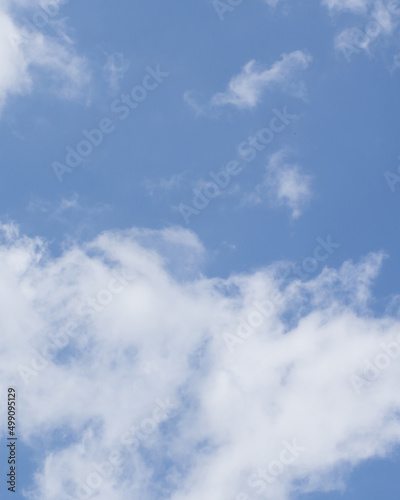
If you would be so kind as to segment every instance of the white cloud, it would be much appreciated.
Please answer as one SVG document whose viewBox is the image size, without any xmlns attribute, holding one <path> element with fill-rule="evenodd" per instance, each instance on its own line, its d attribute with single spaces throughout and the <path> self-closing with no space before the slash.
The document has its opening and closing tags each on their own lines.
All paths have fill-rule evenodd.
<svg viewBox="0 0 400 500">
<path fill-rule="evenodd" d="M 358 28 L 352 27 L 354 28 L 348 28 L 339 33 L 335 38 L 335 49 L 340 52 L 345 56 L 348 61 L 351 61 L 353 55 L 361 52 L 360 48 L 361 49 L 369 53 L 369 47 L 373 39 L 364 35 Z"/>
<path fill-rule="evenodd" d="M 393 32 L 398 25 L 398 14 L 395 15 L 387 10 L 385 6 L 380 2 L 376 2 L 373 8 L 369 13 L 362 28 L 355 26 L 342 30 L 335 38 L 335 48 L 343 53 L 349 62 L 352 58 L 353 54 L 357 54 L 363 50 L 368 53 L 372 52 L 370 46 L 380 40 L 382 36 L 388 36 L 393 34 Z"/>
<path fill-rule="evenodd" d="M 304 84 L 298 80 L 298 72 L 307 68 L 312 59 L 311 56 L 302 51 L 298 50 L 287 54 L 282 54 L 281 59 L 268 68 L 262 65 L 258 64 L 253 60 L 247 63 L 240 74 L 233 77 L 229 83 L 227 92 L 215 94 L 210 103 L 215 106 L 219 106 L 230 104 L 242 109 L 255 107 L 259 102 L 262 96 L 262 92 L 279 84 L 279 88 L 291 92 L 303 98 L 305 91 Z"/>
<path fill-rule="evenodd" d="M 68 99 L 75 98 L 81 94 L 89 79 L 87 65 L 85 59 L 77 55 L 72 42 L 61 28 L 61 24 L 53 22 L 57 32 L 57 37 L 51 37 L 45 34 L 46 29 L 35 28 L 33 21 L 35 14 L 44 12 L 41 8 L 48 8 L 50 4 L 58 6 L 61 2 L 26 1 L 13 4 L 7 1 L 2 3 L 0 7 L 0 111 L 3 109 L 9 97 L 26 94 L 37 88 L 44 88 L 61 96 Z M 31 19 L 31 27 L 16 22 L 24 14 Z M 52 25 L 52 19 L 48 16 L 48 26 Z"/>
<path fill-rule="evenodd" d="M 335 37 L 335 49 L 342 53 L 349 63 L 355 54 L 359 54 L 362 50 L 371 55 L 372 49 L 376 50 L 377 48 L 383 51 L 387 50 L 389 37 L 392 36 L 399 23 L 400 10 L 398 2 L 385 2 L 381 0 L 324 0 L 323 3 L 333 12 L 352 12 L 356 17 L 357 22 L 353 19 L 352 26 L 348 27 L 346 15 L 346 27 L 342 29 Z"/>
<path fill-rule="evenodd" d="M 303 173 L 301 168 L 295 164 L 285 162 L 286 152 L 282 150 L 273 155 L 270 159 L 262 182 L 255 187 L 252 193 L 248 194 L 245 199 L 245 203 L 258 204 L 262 203 L 266 200 L 273 206 L 287 206 L 291 211 L 292 218 L 298 218 L 307 206 L 312 196 L 311 185 L 311 177 Z"/>
<path fill-rule="evenodd" d="M 279 456 L 284 442 L 296 442 L 305 449 L 263 493 L 265 499 L 287 500 L 292 492 L 324 490 L 338 486 L 343 468 L 350 469 L 368 458 L 387 455 L 400 440 L 399 393 L 400 359 L 396 360 L 358 395 L 350 381 L 353 374 L 364 369 L 364 359 L 373 359 L 386 343 L 399 336 L 399 316 L 377 316 L 370 313 L 371 285 L 382 264 L 383 254 L 371 254 L 357 264 L 347 262 L 338 270 L 325 268 L 315 279 L 284 286 L 280 279 L 281 263 L 247 274 L 233 275 L 227 279 L 203 277 L 200 273 L 177 277 L 170 264 L 176 256 L 180 267 L 188 261 L 192 270 L 203 258 L 204 249 L 194 234 L 179 228 L 102 233 L 95 241 L 71 246 L 55 259 L 48 254 L 44 241 L 19 236 L 16 226 L 3 226 L 0 249 L 0 374 L 2 386 L 18 385 L 18 439 L 42 451 L 30 499 L 76 498 L 76 482 L 88 480 L 93 485 L 96 464 L 108 460 L 113 449 L 122 449 L 121 466 L 111 466 L 112 472 L 95 491 L 99 500 L 121 500 L 130 495 L 152 499 L 168 494 L 172 500 L 214 498 L 234 500 L 240 491 L 254 498 L 256 490 L 247 483 L 247 478 Z M 152 430 L 139 448 L 119 443 L 126 430 L 139 426 L 142 438 L 158 399 L 172 398 L 179 404 L 172 417 Z M 34 350 L 49 352 L 49 342 L 60 344 L 53 360 L 38 358 L 35 367 L 38 371 L 25 386 L 17 372 L 18 365 L 31 366 Z M 229 333 L 238 339 L 231 354 L 224 344 Z M 72 322 L 77 326 L 63 335 L 65 325 Z M 247 336 L 249 322 L 254 334 Z M 131 431 L 139 438 L 138 429 Z"/>
</svg>

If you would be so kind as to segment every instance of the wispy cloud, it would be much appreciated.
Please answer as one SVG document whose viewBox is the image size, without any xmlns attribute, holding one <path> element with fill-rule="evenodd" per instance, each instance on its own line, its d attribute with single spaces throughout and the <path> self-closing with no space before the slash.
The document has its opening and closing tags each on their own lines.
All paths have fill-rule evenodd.
<svg viewBox="0 0 400 500">
<path fill-rule="evenodd" d="M 36 89 L 46 88 L 46 91 L 51 91 L 63 98 L 72 99 L 81 96 L 83 91 L 90 79 L 87 61 L 76 53 L 73 42 L 61 28 L 60 22 L 57 25 L 57 36 L 51 36 L 33 26 L 23 24 L 18 21 L 27 8 L 29 12 L 48 7 L 55 2 L 46 2 L 32 1 L 11 5 L 11 2 L 3 2 L 0 8 L 0 112 L 10 96 L 21 95 L 29 93 Z M 15 6 L 20 7 L 15 12 Z"/>
<path fill-rule="evenodd" d="M 183 174 L 174 174 L 167 178 L 163 177 L 155 180 L 147 179 L 144 180 L 143 184 L 147 191 L 149 195 L 154 196 L 158 192 L 167 192 L 178 188 L 181 186 L 183 179 Z"/>
<path fill-rule="evenodd" d="M 233 105 L 240 109 L 253 108 L 259 103 L 265 90 L 275 88 L 279 83 L 279 88 L 292 93 L 300 97 L 304 97 L 305 93 L 305 86 L 298 78 L 299 71 L 306 69 L 312 61 L 312 57 L 308 54 L 300 50 L 286 54 L 282 54 L 281 59 L 273 64 L 269 67 L 258 63 L 254 60 L 247 63 L 243 68 L 242 72 L 232 78 L 226 91 L 215 95 L 211 100 L 211 105 L 216 106 L 223 106 L 229 104 Z"/>
<path fill-rule="evenodd" d="M 263 203 L 267 201 L 271 206 L 285 206 L 290 209 L 292 218 L 296 219 L 300 216 L 308 205 L 312 197 L 311 184 L 311 177 L 303 173 L 301 167 L 296 164 L 286 162 L 287 151 L 281 150 L 273 155 L 270 159 L 262 182 L 256 186 L 252 192 L 246 195 L 245 202 L 254 205 Z"/>
<path fill-rule="evenodd" d="M 327 6 L 329 9 L 336 10 L 346 10 L 356 12 L 365 12 L 368 7 L 377 0 L 323 0 L 323 4 Z"/>
<path fill-rule="evenodd" d="M 123 54 L 119 53 L 115 53 L 107 56 L 107 61 L 103 68 L 103 72 L 107 83 L 111 92 L 116 95 L 120 89 L 120 83 L 129 68 L 129 62 L 125 58 Z"/>
<path fill-rule="evenodd" d="M 352 61 L 353 56 L 362 52 L 366 53 L 370 55 L 373 49 L 387 50 L 388 42 L 399 24 L 400 14 L 400 9 L 397 2 L 384 2 L 381 0 L 324 0 L 323 4 L 327 6 L 332 13 L 349 13 L 353 14 L 353 25 L 349 28 L 348 23 L 349 15 L 344 16 L 345 27 L 340 30 L 335 37 L 334 43 L 336 50 L 342 53 L 348 62 Z"/>
<path fill-rule="evenodd" d="M 392 35 L 393 31 L 398 25 L 400 11 L 395 15 L 387 10 L 385 6 L 380 2 L 376 2 L 372 10 L 365 18 L 363 29 L 358 26 L 354 26 L 343 30 L 335 37 L 335 48 L 342 52 L 350 58 L 353 53 L 357 53 L 363 50 L 369 53 L 371 44 L 380 40 L 382 36 Z"/>
<path fill-rule="evenodd" d="M 207 114 L 206 111 L 207 106 L 201 105 L 196 98 L 194 94 L 194 91 L 186 91 L 183 96 L 183 101 L 191 108 L 197 118 L 198 117 Z"/>
</svg>

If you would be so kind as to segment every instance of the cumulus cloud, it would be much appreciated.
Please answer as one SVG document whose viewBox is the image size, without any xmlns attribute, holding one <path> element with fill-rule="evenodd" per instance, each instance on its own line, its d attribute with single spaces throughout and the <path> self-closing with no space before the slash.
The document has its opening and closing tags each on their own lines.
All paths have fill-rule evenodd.
<svg viewBox="0 0 400 500">
<path fill-rule="evenodd" d="M 7 1 L 1 3 L 0 10 L 0 111 L 3 109 L 9 97 L 26 94 L 37 88 L 53 92 L 67 99 L 75 98 L 81 94 L 89 79 L 89 75 L 85 59 L 77 55 L 72 41 L 67 35 L 61 24 L 52 20 L 63 2 L 49 1 L 27 0 L 14 3 Z M 47 33 L 49 26 L 54 26 L 55 35 L 50 37 Z"/>
<path fill-rule="evenodd" d="M 255 186 L 252 192 L 245 197 L 245 203 L 256 205 L 267 201 L 273 206 L 285 206 L 290 208 L 292 218 L 298 218 L 307 206 L 312 196 L 311 185 L 311 177 L 303 173 L 301 167 L 296 164 L 286 162 L 287 151 L 282 150 L 272 155 L 266 168 L 266 172 L 261 183 Z"/>
<path fill-rule="evenodd" d="M 84 498 L 96 493 L 98 500 L 119 500 L 134 495 L 150 499 L 168 496 L 174 500 L 211 498 L 248 500 L 260 490 L 266 499 L 285 500 L 292 493 L 335 488 L 344 465 L 349 469 L 369 458 L 387 455 L 400 440 L 399 361 L 395 359 L 367 383 L 353 378 L 366 376 L 366 360 L 375 360 L 399 336 L 400 316 L 370 314 L 371 287 L 385 256 L 372 253 L 357 263 L 347 262 L 338 270 L 326 268 L 313 280 L 285 283 L 282 276 L 286 263 L 277 263 L 250 273 L 210 279 L 200 273 L 205 250 L 195 234 L 175 227 L 159 231 L 139 229 L 103 233 L 90 243 L 70 245 L 59 257 L 51 256 L 44 241 L 20 235 L 15 224 L 1 227 L 0 262 L 1 329 L 0 370 L 2 386 L 18 386 L 19 440 L 40 451 L 37 471 L 27 495 L 33 500 Z"/>
<path fill-rule="evenodd" d="M 268 89 L 274 88 L 278 84 L 281 89 L 291 92 L 300 97 L 304 97 L 305 91 L 304 84 L 298 80 L 298 72 L 307 68 L 313 58 L 301 50 L 297 50 L 288 54 L 282 54 L 281 59 L 273 64 L 269 68 L 262 65 L 253 60 L 247 63 L 243 68 L 242 72 L 232 78 L 225 92 L 216 94 L 211 100 L 211 104 L 215 106 L 221 106 L 230 104 L 242 109 L 249 108 L 254 108 L 260 102 L 263 92 Z"/>
</svg>

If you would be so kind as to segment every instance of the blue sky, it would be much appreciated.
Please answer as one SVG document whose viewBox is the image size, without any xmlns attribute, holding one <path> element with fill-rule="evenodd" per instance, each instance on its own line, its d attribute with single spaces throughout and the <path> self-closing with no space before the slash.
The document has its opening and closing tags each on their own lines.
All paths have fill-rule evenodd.
<svg viewBox="0 0 400 500">
<path fill-rule="evenodd" d="M 13 497 L 45 500 L 86 497 L 115 500 L 136 494 L 149 499 L 211 498 L 245 500 L 256 498 L 316 500 L 398 497 L 399 397 L 396 393 L 398 376 L 399 288 L 398 216 L 400 208 L 399 82 L 400 68 L 400 2 L 389 0 L 280 0 L 132 2 L 37 0 L 2 1 L 0 5 L 0 141 L 2 156 L 0 191 L 1 236 L 2 386 L 16 385 L 19 393 L 19 490 Z M 86 483 L 94 465 L 109 459 L 110 450 L 122 447 L 122 462 L 98 488 Z M 157 423 L 135 450 L 117 442 L 133 424 L 147 429 Z M 280 458 L 295 439 L 303 450 L 288 465 Z M 36 358 L 51 342 L 55 352 L 45 357 L 39 370 Z M 167 397 L 175 402 L 175 411 L 156 410 Z M 153 414 L 165 411 L 159 422 Z"/>
</svg>

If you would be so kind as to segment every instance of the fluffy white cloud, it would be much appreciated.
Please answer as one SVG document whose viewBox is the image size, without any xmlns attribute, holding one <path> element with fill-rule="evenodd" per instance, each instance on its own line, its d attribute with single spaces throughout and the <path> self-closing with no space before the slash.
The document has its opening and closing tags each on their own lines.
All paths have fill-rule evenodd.
<svg viewBox="0 0 400 500">
<path fill-rule="evenodd" d="M 57 94 L 64 98 L 73 98 L 80 95 L 89 79 L 86 61 L 77 55 L 72 42 L 63 29 L 61 23 L 55 20 L 62 2 L 52 1 L 29 0 L 17 2 L 3 1 L 0 5 L 0 111 L 3 109 L 9 97 L 29 93 L 35 88 L 44 88 Z M 54 29 L 56 35 L 52 37 L 45 33 L 51 25 Z"/>
<path fill-rule="evenodd" d="M 150 499 L 169 494 L 173 500 L 211 498 L 244 500 L 262 490 L 265 499 L 286 500 L 291 492 L 334 488 L 343 466 L 350 468 L 371 457 L 384 456 L 400 441 L 399 390 L 400 362 L 393 341 L 399 342 L 399 315 L 378 317 L 370 313 L 371 285 L 382 263 L 383 255 L 373 253 L 357 264 L 347 262 L 338 270 L 326 268 L 313 280 L 286 284 L 281 277 L 286 265 L 281 262 L 249 274 L 233 275 L 227 279 L 205 278 L 200 272 L 205 249 L 193 233 L 175 228 L 161 231 L 139 230 L 102 233 L 95 241 L 68 247 L 58 258 L 50 256 L 43 241 L 18 235 L 16 226 L 2 226 L 0 252 L 0 325 L 1 329 L 0 370 L 2 386 L 18 385 L 19 439 L 43 451 L 29 498 L 44 500 L 82 498 L 94 492 L 99 500 L 119 500 L 133 495 Z M 371 383 L 353 378 L 365 373 L 366 359 L 381 366 Z M 121 452 L 119 466 L 111 464 L 114 449 Z M 321 259 L 329 255 L 328 242 L 318 250 Z M 301 450 L 288 455 L 283 449 L 295 445 Z M 274 470 L 281 473 L 275 480 L 268 481 Z"/>
<path fill-rule="evenodd" d="M 266 172 L 261 183 L 256 186 L 252 192 L 245 197 L 245 203 L 257 204 L 263 203 L 266 199 L 272 206 L 286 206 L 290 209 L 292 218 L 298 218 L 309 203 L 312 196 L 311 185 L 311 177 L 303 173 L 301 168 L 298 165 L 286 162 L 287 153 L 282 150 L 272 155 L 266 168 Z"/>
<path fill-rule="evenodd" d="M 216 94 L 211 100 L 211 104 L 215 106 L 219 106 L 231 104 L 239 108 L 253 108 L 258 104 L 264 91 L 279 84 L 279 88 L 289 91 L 301 97 L 304 96 L 305 89 L 303 83 L 297 79 L 298 72 L 307 68 L 312 59 L 310 55 L 300 50 L 286 54 L 282 54 L 281 59 L 268 68 L 262 65 L 258 64 L 253 60 L 247 63 L 243 68 L 242 72 L 231 79 L 226 92 Z"/>
</svg>

